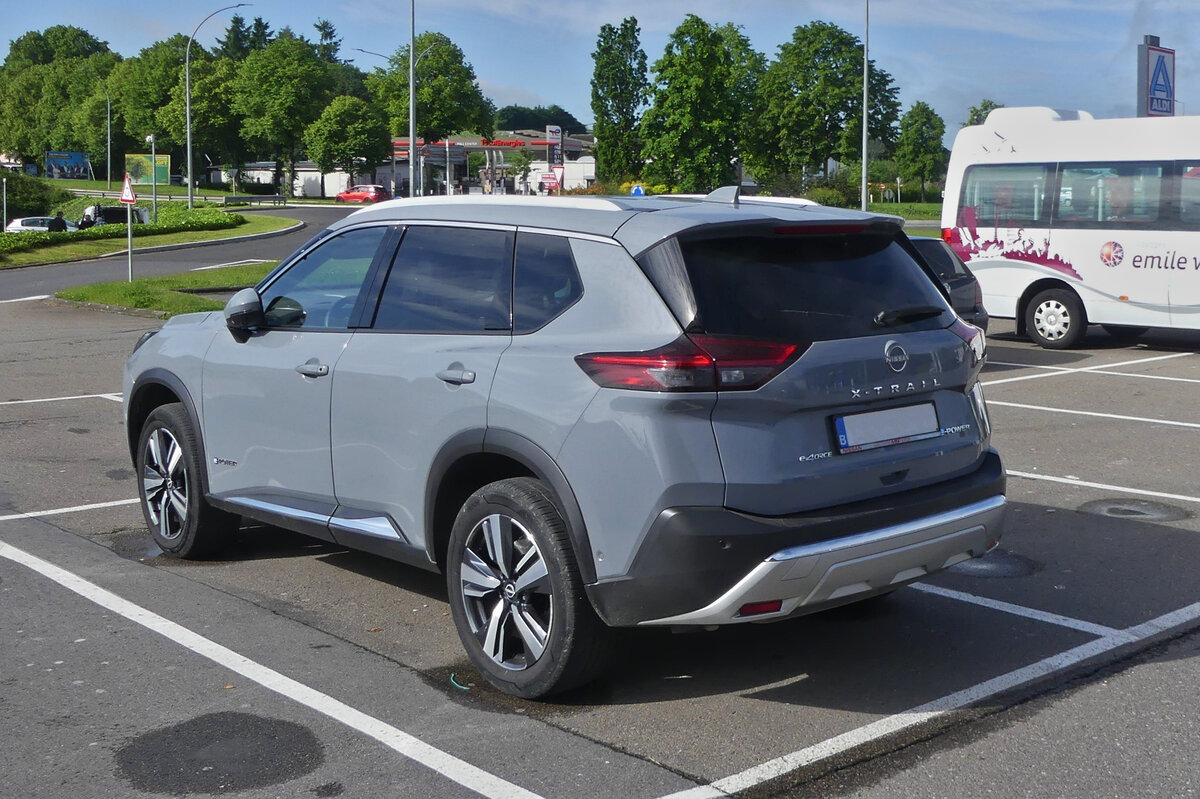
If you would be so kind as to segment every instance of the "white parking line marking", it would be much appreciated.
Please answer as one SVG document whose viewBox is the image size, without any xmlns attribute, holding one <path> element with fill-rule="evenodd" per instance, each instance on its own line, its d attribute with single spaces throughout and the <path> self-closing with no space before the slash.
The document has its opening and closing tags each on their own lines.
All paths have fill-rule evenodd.
<svg viewBox="0 0 1200 799">
<path fill-rule="evenodd" d="M 49 298 L 50 295 L 35 295 L 33 296 L 4 300 L 0 300 L 0 304 L 9 303 L 13 303 L 35 301 Z"/>
<path fill-rule="evenodd" d="M 100 606 L 124 617 L 270 690 L 327 716 L 378 741 L 389 748 L 484 796 L 496 799 L 541 799 L 538 795 L 480 769 L 396 728 L 193 632 L 51 563 L 0 541 L 0 556 L 25 566 Z"/>
<path fill-rule="evenodd" d="M 1196 353 L 1188 352 L 1181 352 L 1168 355 L 1144 358 L 1110 364 L 1099 364 L 1090 367 L 1074 368 L 1069 369 L 1059 368 L 1055 371 L 987 381 L 982 382 L 985 387 L 1007 383 L 1071 374 L 1091 372 L 1103 369 L 1107 370 L 1134 365 L 1196 355 Z M 1038 368 L 1031 365 L 1013 364 L 1004 365 L 1021 366 L 1028 368 Z"/>
<path fill-rule="evenodd" d="M 1008 407 L 1054 413 L 1095 417 L 1114 420 L 1142 422 L 1189 428 L 1200 429 L 1200 423 L 1183 422 L 1179 421 L 1121 415 L 1033 405 L 1000 401 L 987 400 L 988 406 Z"/>
<path fill-rule="evenodd" d="M 1081 487 L 1092 488 L 1166 499 L 1200 503 L 1200 497 L 1176 494 L 1091 482 L 1073 478 L 1068 478 L 1037 474 L 1012 470 L 1005 470 L 1008 476 L 1059 483 Z"/>
<path fill-rule="evenodd" d="M 139 498 L 104 502 L 70 507 L 22 513 L 17 513 L 0 516 L 0 522 L 21 519 L 36 518 L 61 514 L 79 512 L 139 503 Z"/>
<path fill-rule="evenodd" d="M 704 786 L 671 794 L 661 799 L 718 799 L 746 790 L 783 775 L 903 730 L 911 728 L 1002 693 L 1028 684 L 1128 644 L 1140 642 L 1171 629 L 1200 619 L 1200 602 L 1125 630 L 1119 631 L 960 691 L 892 716 L 886 717 L 804 749 L 780 757 Z"/>
<path fill-rule="evenodd" d="M 1200 379 L 1187 378 L 1159 375 L 1119 372 L 1091 367 L 1086 369 L 1074 369 L 1063 367 L 993 361 L 989 360 L 988 365 L 1047 370 L 1059 373 L 1078 373 L 1085 372 L 1089 374 L 1093 374 L 1143 379 L 1151 379 L 1175 382 L 1194 383 L 1200 383 Z M 1004 381 L 991 381 L 995 383 Z M 985 386 L 992 383 L 984 383 Z"/>
<path fill-rule="evenodd" d="M 203 271 L 229 267 L 245 265 L 268 263 L 268 261 L 263 259 L 246 259 L 237 261 L 194 268 L 188 271 Z"/>
<path fill-rule="evenodd" d="M 1119 633 L 1117 629 L 1060 615 L 936 586 L 918 583 L 907 586 L 915 590 L 953 600 L 968 603 L 1054 625 L 1068 628 L 1100 637 L 1110 636 Z"/>
<path fill-rule="evenodd" d="M 0 405 L 7 405 L 28 404 L 63 401 L 99 398 L 113 400 L 119 402 L 123 399 L 121 394 L 94 394 L 32 399 L 24 400 L 16 400 L 0 401 Z"/>
</svg>

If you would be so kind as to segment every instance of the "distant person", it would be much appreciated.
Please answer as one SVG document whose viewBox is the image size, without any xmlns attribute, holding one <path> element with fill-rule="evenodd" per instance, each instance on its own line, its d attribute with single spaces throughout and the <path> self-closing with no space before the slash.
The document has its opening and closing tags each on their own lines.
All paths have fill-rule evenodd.
<svg viewBox="0 0 1200 799">
<path fill-rule="evenodd" d="M 67 232 L 67 224 L 62 211 L 59 211 L 54 219 L 50 220 L 47 226 L 47 232 Z"/>
<path fill-rule="evenodd" d="M 1131 207 L 1132 193 L 1129 179 L 1125 177 L 1119 177 L 1108 183 L 1108 194 L 1109 212 L 1106 218 L 1110 221 L 1125 221 L 1132 218 L 1132 211 Z"/>
<path fill-rule="evenodd" d="M 90 214 L 85 214 L 78 224 L 78 229 L 81 230 L 89 228 L 95 225 L 95 221 Z"/>
</svg>

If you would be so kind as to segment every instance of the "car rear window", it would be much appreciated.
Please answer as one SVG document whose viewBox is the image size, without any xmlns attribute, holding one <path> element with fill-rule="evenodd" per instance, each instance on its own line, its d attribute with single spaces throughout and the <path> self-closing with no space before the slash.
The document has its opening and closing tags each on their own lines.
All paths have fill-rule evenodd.
<svg viewBox="0 0 1200 799">
<path fill-rule="evenodd" d="M 842 233 L 805 232 L 803 228 L 773 228 L 731 231 L 668 240 L 638 259 L 688 332 L 808 342 L 943 328 L 953 321 L 945 300 L 924 270 L 912 258 L 890 231 Z"/>
</svg>

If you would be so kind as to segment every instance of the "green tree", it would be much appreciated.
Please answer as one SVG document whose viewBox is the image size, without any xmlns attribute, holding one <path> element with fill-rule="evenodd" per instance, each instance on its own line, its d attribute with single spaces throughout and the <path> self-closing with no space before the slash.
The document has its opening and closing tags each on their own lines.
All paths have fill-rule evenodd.
<svg viewBox="0 0 1200 799">
<path fill-rule="evenodd" d="M 467 131 L 490 137 L 494 129 L 496 111 L 493 103 L 482 94 L 472 66 L 466 61 L 463 52 L 445 35 L 435 32 L 424 32 L 416 38 L 415 47 L 418 57 L 416 65 L 416 106 L 417 136 L 426 141 L 438 141 L 456 132 Z M 378 69 L 367 78 L 367 87 L 373 99 L 387 109 L 392 131 L 408 130 L 408 45 L 403 45 L 392 55 L 387 69 Z"/>
<path fill-rule="evenodd" d="M 942 176 L 945 166 L 945 151 L 942 141 L 945 131 L 944 120 L 927 104 L 918 100 L 900 121 L 900 133 L 895 154 L 901 168 L 901 175 L 908 183 L 919 182 L 921 202 L 925 202 L 925 184 Z"/>
<path fill-rule="evenodd" d="M 157 120 L 159 110 L 170 102 L 172 89 L 183 80 L 185 59 L 188 37 L 177 33 L 165 40 L 157 42 L 139 52 L 138 56 L 124 61 L 117 65 L 109 79 L 108 86 L 114 106 L 119 107 L 125 133 L 136 142 L 140 142 L 151 133 L 159 138 L 158 148 L 160 152 L 183 142 L 168 135 Z M 193 43 L 191 65 L 194 70 L 198 61 L 210 58 L 207 51 Z"/>
<path fill-rule="evenodd" d="M 319 115 L 327 103 L 329 92 L 329 72 L 308 43 L 296 37 L 282 35 L 275 38 L 264 50 L 252 52 L 241 65 L 234 86 L 233 110 L 242 117 L 242 135 L 249 141 L 260 144 L 270 153 L 279 166 L 286 165 L 287 182 L 282 188 L 289 197 L 293 193 L 295 169 L 305 130 Z"/>
<path fill-rule="evenodd" d="M 657 181 L 687 192 L 705 192 L 736 181 L 737 143 L 743 104 L 750 99 L 738 94 L 745 73 L 745 65 L 738 62 L 740 55 L 729 46 L 729 31 L 712 27 L 699 17 L 689 14 L 671 36 L 662 57 L 653 66 L 654 78 L 651 107 L 643 116 L 640 129 L 644 143 L 643 156 L 647 162 L 646 171 Z"/>
<path fill-rule="evenodd" d="M 602 181 L 617 180 L 624 176 L 640 176 L 642 169 L 642 143 L 639 136 L 640 111 L 645 107 L 650 87 L 647 74 L 647 57 L 640 45 L 640 30 L 635 17 L 627 17 L 618 28 L 608 24 L 602 26 L 593 54 L 594 68 L 591 83 L 591 107 L 593 111 L 597 178 Z"/>
<path fill-rule="evenodd" d="M 978 125 L 982 125 L 991 111 L 1005 106 L 985 97 L 977 106 L 971 106 L 968 112 L 967 119 L 962 125 L 964 127 Z"/>
<path fill-rule="evenodd" d="M 25 216 L 48 215 L 54 207 L 73 199 L 73 195 L 57 186 L 54 182 L 26 175 L 19 172 L 6 172 L 4 176 L 7 180 L 7 194 L 8 214 L 10 219 Z"/>
<path fill-rule="evenodd" d="M 863 49 L 858 39 L 832 23 L 816 22 L 796 28 L 790 41 L 780 46 L 778 56 L 768 67 L 759 85 L 759 100 L 762 111 L 762 137 L 755 155 L 756 174 L 762 176 L 774 173 L 801 173 L 807 170 L 827 171 L 827 163 L 836 154 L 857 153 L 861 147 L 862 84 Z M 870 136 L 886 144 L 894 141 L 899 107 L 890 75 L 872 62 Z"/>
<path fill-rule="evenodd" d="M 0 151 L 20 156 L 27 164 L 40 159 L 46 150 L 86 150 L 92 153 L 103 152 L 103 146 L 94 149 L 92 140 L 82 134 L 80 122 L 89 97 L 100 87 L 120 58 L 109 51 L 85 57 L 68 57 L 44 64 L 33 64 L 19 71 L 6 69 L 0 72 Z M 103 123 L 98 130 L 103 143 Z"/>
<path fill-rule="evenodd" d="M 191 114 L 193 153 L 214 154 L 218 162 L 237 168 L 246 149 L 241 136 L 242 118 L 234 109 L 237 92 L 239 63 L 231 57 L 195 60 L 191 68 Z M 175 141 L 186 141 L 186 85 L 181 79 L 172 89 L 170 101 L 158 111 L 156 118 L 159 125 Z M 186 151 L 182 157 L 186 163 Z"/>
<path fill-rule="evenodd" d="M 531 168 L 534 159 L 532 154 L 527 149 L 517 149 L 506 157 L 506 166 L 523 179 L 527 181 Z"/>
<path fill-rule="evenodd" d="M 19 72 L 38 64 L 50 64 L 58 60 L 73 58 L 86 58 L 93 55 L 110 52 L 107 43 L 99 40 L 85 30 L 73 26 L 58 25 L 47 28 L 44 32 L 30 31 L 9 42 L 9 51 L 3 65 L 3 70 Z"/>
<path fill-rule="evenodd" d="M 318 58 L 328 63 L 337 63 L 342 40 L 337 35 L 336 29 L 331 21 L 321 18 L 313 27 L 317 30 L 319 37 L 315 45 Z"/>
<path fill-rule="evenodd" d="M 353 173 L 360 167 L 375 167 L 387 158 L 391 151 L 391 140 L 384 115 L 362 99 L 350 96 L 339 96 L 332 100 L 318 119 L 307 128 L 304 134 L 304 142 L 308 156 L 315 162 L 322 173 L 321 196 L 325 197 L 324 173 L 331 172 L 336 167 L 341 168 L 353 180 Z"/>
<path fill-rule="evenodd" d="M 224 37 L 217 39 L 217 46 L 213 52 L 214 57 L 225 58 L 237 61 L 245 58 L 250 53 L 250 30 L 244 18 L 235 13 L 231 18 Z"/>
<path fill-rule="evenodd" d="M 548 125 L 558 125 L 566 132 L 583 132 L 587 127 L 567 111 L 556 104 L 547 107 L 541 106 L 529 107 L 514 105 L 505 106 L 497 111 L 495 127 L 500 130 L 542 130 Z"/>
<path fill-rule="evenodd" d="M 250 52 L 260 51 L 265 50 L 268 45 L 274 40 L 275 36 L 268 24 L 264 21 L 262 17 L 255 17 L 250 27 L 247 38 L 248 47 Z"/>
</svg>

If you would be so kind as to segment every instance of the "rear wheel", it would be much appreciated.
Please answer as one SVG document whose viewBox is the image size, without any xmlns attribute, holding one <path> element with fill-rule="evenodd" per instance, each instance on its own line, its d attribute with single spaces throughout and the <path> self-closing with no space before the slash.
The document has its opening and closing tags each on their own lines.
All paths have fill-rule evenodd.
<svg viewBox="0 0 1200 799">
<path fill-rule="evenodd" d="M 1050 349 L 1064 349 L 1072 347 L 1083 338 L 1087 325 L 1086 315 L 1082 303 L 1074 292 L 1068 289 L 1050 289 L 1036 295 L 1026 309 L 1026 330 L 1031 339 L 1042 347 Z"/>
<path fill-rule="evenodd" d="M 147 525 L 157 545 L 167 554 L 182 558 L 201 558 L 217 552 L 238 528 L 241 517 L 220 510 L 210 505 L 203 496 L 201 476 L 203 465 L 200 460 L 198 439 L 184 408 L 179 402 L 158 407 L 148 417 L 139 438 L 137 464 L 141 505 Z"/>
<path fill-rule="evenodd" d="M 503 692 L 526 698 L 542 697 L 580 685 L 593 677 L 602 665 L 608 631 L 592 609 L 585 594 L 565 524 L 544 484 L 531 478 L 514 478 L 491 483 L 470 496 L 458 515 L 450 539 L 447 560 L 447 579 L 452 616 L 467 654 L 489 682 Z"/>
</svg>

